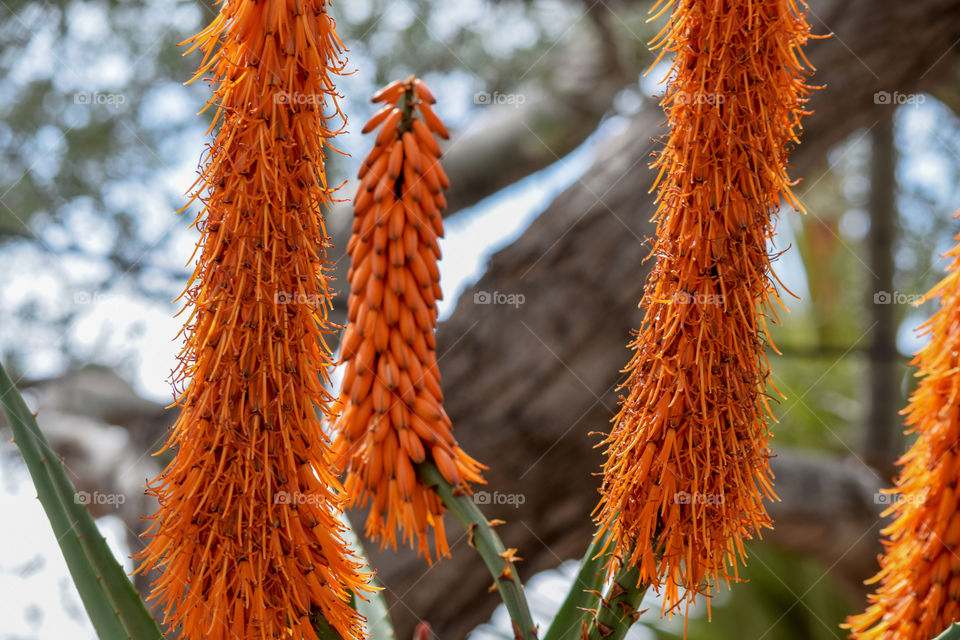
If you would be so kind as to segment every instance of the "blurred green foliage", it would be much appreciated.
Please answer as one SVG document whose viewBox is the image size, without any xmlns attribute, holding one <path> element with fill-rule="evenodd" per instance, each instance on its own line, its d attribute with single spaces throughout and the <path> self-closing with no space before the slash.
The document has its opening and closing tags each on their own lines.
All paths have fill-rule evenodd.
<svg viewBox="0 0 960 640">
<path fill-rule="evenodd" d="M 750 561 L 741 575 L 743 582 L 732 584 L 732 592 L 723 588 L 712 604 L 709 620 L 702 603 L 691 616 L 686 631 L 688 640 L 738 639 L 761 640 L 839 640 L 847 636 L 839 626 L 856 605 L 848 596 L 837 588 L 829 577 L 829 570 L 806 557 L 760 544 L 752 544 L 748 550 Z M 658 639 L 684 639 L 684 622 L 681 614 L 668 621 L 658 621 L 648 625 Z"/>
</svg>

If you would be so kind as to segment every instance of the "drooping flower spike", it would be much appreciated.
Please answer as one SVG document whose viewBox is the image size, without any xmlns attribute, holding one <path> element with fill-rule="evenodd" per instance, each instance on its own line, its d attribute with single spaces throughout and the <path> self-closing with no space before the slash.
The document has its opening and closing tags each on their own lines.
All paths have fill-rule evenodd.
<svg viewBox="0 0 960 640">
<path fill-rule="evenodd" d="M 340 397 L 342 413 L 335 426 L 338 461 L 346 473 L 344 483 L 354 506 L 372 503 L 366 525 L 367 536 L 395 548 L 398 529 L 405 543 L 416 544 L 419 552 L 430 560 L 428 529 L 433 529 L 436 556 L 449 555 L 443 523 L 444 506 L 434 490 L 419 479 L 414 466 L 425 461 L 434 463 L 447 481 L 469 492 L 469 483 L 482 483 L 481 466 L 457 445 L 449 418 L 444 410 L 436 352 L 437 301 L 442 297 L 437 263 L 441 256 L 438 240 L 444 234 L 441 212 L 447 205 L 442 191 L 450 185 L 438 159 L 442 153 L 434 134 L 447 138 L 447 129 L 433 111 L 434 97 L 421 80 L 412 78 L 405 82 L 395 81 L 373 95 L 374 103 L 385 103 L 363 128 L 364 134 L 379 128 L 373 148 L 359 170 L 360 183 L 354 203 L 355 220 L 347 251 L 350 256 L 348 322 L 342 338 L 341 359 L 346 364 Z"/>
<path fill-rule="evenodd" d="M 351 595 L 368 590 L 365 574 L 341 537 L 343 526 L 337 518 L 346 497 L 332 469 L 332 452 L 317 411 L 327 413 L 332 399 L 324 388 L 333 359 L 323 339 L 332 330 L 326 316 L 330 297 L 325 271 L 328 240 L 321 211 L 331 200 L 324 173 L 325 151 L 341 123 L 331 77 L 343 69 L 342 48 L 324 0 L 230 0 L 209 27 L 191 40 L 205 58 L 194 80 L 208 74 L 215 91 L 208 105 L 216 107 L 219 127 L 192 195 L 204 205 L 196 223 L 201 232 L 198 263 L 184 295 L 189 316 L 175 386 L 186 385 L 177 400 L 182 409 L 166 447 L 176 447 L 175 457 L 149 490 L 160 500 L 138 571 L 161 570 L 152 593 L 165 610 L 167 623 L 190 640 L 317 639 L 311 617 L 321 616 L 347 640 L 362 637 L 362 620 L 348 603 Z"/>
<path fill-rule="evenodd" d="M 845 626 L 852 631 L 849 637 L 861 640 L 923 640 L 936 637 L 953 623 L 960 622 L 960 454 L 957 444 L 960 440 L 960 248 L 960 243 L 946 255 L 952 259 L 948 275 L 926 295 L 925 299 L 940 298 L 940 308 L 923 327 L 931 340 L 913 359 L 920 382 L 905 412 L 909 431 L 919 437 L 899 462 L 902 469 L 891 506 L 884 515 L 895 515 L 894 522 L 884 529 L 885 553 L 880 560 L 881 570 L 870 582 L 879 584 L 865 612 L 849 618 Z"/>
<path fill-rule="evenodd" d="M 767 251 L 781 197 L 796 206 L 787 172 L 788 149 L 797 139 L 809 87 L 804 83 L 809 69 L 801 50 L 809 35 L 809 26 L 792 0 L 661 0 L 654 10 L 658 16 L 671 10 L 669 22 L 652 45 L 675 56 L 663 105 L 672 130 L 653 166 L 658 169 L 656 259 L 641 305 L 646 314 L 634 342 L 621 409 L 604 444 L 607 452 L 598 517 L 601 532 L 610 531 L 611 571 L 625 565 L 640 567 L 640 582 L 663 593 L 663 612 L 670 612 L 736 577 L 737 565 L 744 557 L 744 542 L 771 524 L 763 500 L 774 498 L 769 464 L 767 387 L 769 370 L 763 351 L 770 343 L 766 325 L 779 301 Z"/>
</svg>

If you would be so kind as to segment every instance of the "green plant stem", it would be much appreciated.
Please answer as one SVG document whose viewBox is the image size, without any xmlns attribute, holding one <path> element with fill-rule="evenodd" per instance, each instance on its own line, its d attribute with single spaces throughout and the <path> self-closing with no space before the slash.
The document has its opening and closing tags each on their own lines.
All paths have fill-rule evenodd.
<svg viewBox="0 0 960 640">
<path fill-rule="evenodd" d="M 609 557 L 608 553 L 600 555 L 609 536 L 609 532 L 604 532 L 595 539 L 587 550 L 580 564 L 580 569 L 571 586 L 565 599 L 546 632 L 543 640 L 581 640 L 583 623 L 587 619 L 588 611 L 595 609 L 600 600 L 600 591 L 603 587 L 605 575 L 604 565 Z"/>
<path fill-rule="evenodd" d="M 638 608 L 647 589 L 647 585 L 638 586 L 639 569 L 630 567 L 618 571 L 600 604 L 593 619 L 589 624 L 586 637 L 590 640 L 622 640 L 638 617 Z"/>
<path fill-rule="evenodd" d="M 514 563 L 510 561 L 505 547 L 493 528 L 469 495 L 455 495 L 453 486 L 448 483 L 436 467 L 430 463 L 423 463 L 418 466 L 418 474 L 427 484 L 436 486 L 437 493 L 447 508 L 451 512 L 470 534 L 471 544 L 481 556 L 494 579 L 498 591 L 513 622 L 515 634 L 522 640 L 537 640 L 537 631 L 520 581 Z"/>
</svg>

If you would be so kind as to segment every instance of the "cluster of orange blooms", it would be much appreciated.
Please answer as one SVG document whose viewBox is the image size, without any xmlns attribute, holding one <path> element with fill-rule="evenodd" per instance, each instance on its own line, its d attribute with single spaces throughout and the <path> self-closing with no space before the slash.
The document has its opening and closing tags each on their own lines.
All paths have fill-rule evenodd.
<svg viewBox="0 0 960 640">
<path fill-rule="evenodd" d="M 959 245 L 947 254 L 952 260 L 949 275 L 928 293 L 926 299 L 940 297 L 940 308 L 925 325 L 931 341 L 916 356 L 913 363 L 921 380 L 907 409 L 907 424 L 919 437 L 900 461 L 903 468 L 894 494 L 896 498 L 888 513 L 896 515 L 894 522 L 884 529 L 886 551 L 881 560 L 881 570 L 872 581 L 880 584 L 866 612 L 848 619 L 851 637 L 860 640 L 929 640 L 960 619 L 960 485 L 960 452 L 956 446 L 960 437 L 960 271 L 960 249 Z"/>
<path fill-rule="evenodd" d="M 772 275 L 768 247 L 781 197 L 795 205 L 786 171 L 789 146 L 796 142 L 806 99 L 808 67 L 800 51 L 810 32 L 805 18 L 783 0 L 736 2 L 660 0 L 658 15 L 672 9 L 669 22 L 653 43 L 664 53 L 675 53 L 668 90 L 662 102 L 672 130 L 654 165 L 658 170 L 656 261 L 641 303 L 646 315 L 635 339 L 621 409 L 605 443 L 607 450 L 601 501 L 597 508 L 600 530 L 611 532 L 612 570 L 621 565 L 640 567 L 640 582 L 662 591 L 665 612 L 734 577 L 747 539 L 772 523 L 762 501 L 774 497 L 769 463 L 767 390 L 769 369 L 764 356 L 768 320 L 777 318 L 772 305 L 779 303 Z"/>
<path fill-rule="evenodd" d="M 204 204 L 197 223 L 201 233 L 198 264 L 185 293 L 190 315 L 177 379 L 188 384 L 177 400 L 182 409 L 166 447 L 177 447 L 174 459 L 150 488 L 160 501 L 139 571 L 162 570 L 152 593 L 166 611 L 167 623 L 189 639 L 317 638 L 312 618 L 321 615 L 346 639 L 362 637 L 362 619 L 349 603 L 353 595 L 368 591 L 367 576 L 342 539 L 343 526 L 337 518 L 346 497 L 333 471 L 333 454 L 317 411 L 328 412 L 332 400 L 325 388 L 333 358 L 323 341 L 332 328 L 326 317 L 331 293 L 325 276 L 327 235 L 321 210 L 332 201 L 323 174 L 325 151 L 340 117 L 330 76 L 342 70 L 341 49 L 325 0 L 240 0 L 223 4 L 219 17 L 193 40 L 205 56 L 195 79 L 209 72 L 216 88 L 209 105 L 217 108 L 220 126 L 193 194 Z"/>
<path fill-rule="evenodd" d="M 467 455 L 453 438 L 451 421 L 444 410 L 436 352 L 437 300 L 441 299 L 437 262 L 440 257 L 438 239 L 443 233 L 441 212 L 447 205 L 442 191 L 450 184 L 438 160 L 442 152 L 433 134 L 446 138 L 447 130 L 430 106 L 436 101 L 422 80 L 412 78 L 405 82 L 394 82 L 376 93 L 372 100 L 385 103 L 363 128 L 364 134 L 379 128 L 374 147 L 365 159 L 359 173 L 360 183 L 354 203 L 355 221 L 347 250 L 350 257 L 348 323 L 343 335 L 341 357 L 345 364 L 340 401 L 344 409 L 336 424 L 338 461 L 346 469 L 345 485 L 354 505 L 372 503 L 366 525 L 366 535 L 395 547 L 398 528 L 405 542 L 416 540 L 418 550 L 429 559 L 428 529 L 432 528 L 437 557 L 449 554 L 442 519 L 444 508 L 436 493 L 418 478 L 413 465 L 432 461 L 449 483 L 468 489 L 467 482 L 482 482 L 481 465 Z"/>
</svg>

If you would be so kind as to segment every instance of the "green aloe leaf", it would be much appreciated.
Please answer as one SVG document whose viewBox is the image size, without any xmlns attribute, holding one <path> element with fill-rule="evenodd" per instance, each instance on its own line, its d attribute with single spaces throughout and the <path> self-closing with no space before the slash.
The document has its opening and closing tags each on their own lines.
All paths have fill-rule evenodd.
<svg viewBox="0 0 960 640">
<path fill-rule="evenodd" d="M 544 640 L 580 640 L 582 636 L 582 622 L 589 620 L 589 610 L 596 609 L 604 583 L 605 572 L 604 565 L 609 556 L 606 554 L 600 555 L 608 538 L 608 531 L 595 539 L 586 552 L 581 562 L 580 569 L 565 599 L 544 636 Z"/>
<path fill-rule="evenodd" d="M 19 448 L 38 493 L 38 497 L 50 522 L 84 605 L 99 637 L 105 640 L 156 640 L 164 637 L 155 620 L 110 550 L 85 505 L 79 500 L 74 486 L 66 474 L 62 463 L 40 430 L 33 415 L 5 370 L 0 365 L 0 401 L 13 431 L 15 443 Z"/>
<path fill-rule="evenodd" d="M 362 598 L 354 598 L 355 608 L 367 621 L 368 640 L 396 640 L 396 636 L 382 590 L 379 590 Z M 347 528 L 343 537 L 350 546 L 354 554 L 365 564 L 370 567 L 368 558 L 359 537 L 353 529 L 350 522 L 345 514 L 341 514 L 341 520 Z M 383 587 L 374 575 L 370 581 L 371 585 L 379 589 Z"/>
</svg>

